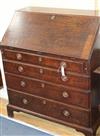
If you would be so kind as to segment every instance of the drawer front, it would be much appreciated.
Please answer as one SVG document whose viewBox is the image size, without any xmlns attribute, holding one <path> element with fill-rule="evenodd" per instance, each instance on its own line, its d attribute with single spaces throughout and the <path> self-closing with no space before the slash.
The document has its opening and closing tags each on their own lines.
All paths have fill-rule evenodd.
<svg viewBox="0 0 100 136">
<path fill-rule="evenodd" d="M 26 109 L 34 112 L 39 113 L 43 115 L 44 115 L 55 118 L 59 120 L 61 120 L 65 122 L 68 121 L 66 122 L 75 123 L 81 125 L 87 126 L 88 128 L 89 124 L 89 112 L 83 110 L 77 109 L 74 107 L 73 108 L 59 103 L 54 103 L 53 101 L 49 101 L 45 99 L 40 98 L 35 96 L 34 97 L 32 96 L 27 95 L 13 91 L 9 90 L 8 89 L 9 99 L 10 104 Z"/>
<path fill-rule="evenodd" d="M 47 81 L 55 83 L 60 84 L 67 86 L 67 85 L 70 86 L 76 87 L 84 89 L 89 89 L 90 85 L 89 82 L 89 78 L 86 76 L 79 76 L 73 75 L 69 73 L 66 73 L 66 76 L 67 78 L 63 80 L 63 78 L 61 74 L 61 73 L 56 70 L 52 69 L 46 69 L 46 68 L 27 65 L 20 63 L 19 64 L 10 62 L 5 62 L 4 60 L 4 68 L 6 72 L 18 74 L 34 78 Z"/>
<path fill-rule="evenodd" d="M 83 107 L 84 108 L 88 108 L 90 107 L 89 103 L 90 97 L 90 93 L 85 93 L 78 91 L 77 91 L 70 89 L 59 86 L 46 83 L 44 81 L 40 81 L 32 80 L 25 78 L 17 76 L 12 75 L 10 74 L 6 74 L 6 79 L 7 87 L 11 89 L 17 90 L 21 92 L 25 92 L 26 93 L 35 95 L 50 99 L 51 99 L 62 102 L 63 103 L 68 104 L 66 103 L 71 104 Z M 12 83 L 13 81 L 13 85 Z"/>
<path fill-rule="evenodd" d="M 65 62 L 67 66 L 66 65 L 66 70 L 75 72 L 84 73 L 86 72 L 87 74 L 86 68 L 86 66 L 84 70 L 83 62 L 79 61 L 75 61 L 77 62 L 70 60 L 65 60 L 52 57 L 48 57 L 46 56 L 40 55 L 29 53 L 22 52 L 18 51 L 8 50 L 4 50 L 3 57 L 5 59 L 11 60 L 28 63 L 30 64 L 39 65 L 52 68 L 59 69 L 60 66 L 63 61 Z"/>
</svg>

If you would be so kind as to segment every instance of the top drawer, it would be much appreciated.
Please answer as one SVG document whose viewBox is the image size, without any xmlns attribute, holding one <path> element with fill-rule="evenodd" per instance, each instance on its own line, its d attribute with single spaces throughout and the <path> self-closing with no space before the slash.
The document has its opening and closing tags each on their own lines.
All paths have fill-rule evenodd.
<svg viewBox="0 0 100 136">
<path fill-rule="evenodd" d="M 67 60 L 63 59 L 55 58 L 50 56 L 49 58 L 49 56 L 41 55 L 30 53 L 28 53 L 20 51 L 11 50 L 5 49 L 3 52 L 3 59 L 13 60 L 15 61 L 19 61 L 31 64 L 45 66 L 43 67 L 48 67 L 52 68 L 59 69 L 59 68 L 63 62 L 66 63 L 66 70 L 74 72 L 82 73 L 86 73 L 88 72 L 87 67 L 85 64 L 85 62 L 84 62 L 73 60 L 65 59 Z"/>
</svg>

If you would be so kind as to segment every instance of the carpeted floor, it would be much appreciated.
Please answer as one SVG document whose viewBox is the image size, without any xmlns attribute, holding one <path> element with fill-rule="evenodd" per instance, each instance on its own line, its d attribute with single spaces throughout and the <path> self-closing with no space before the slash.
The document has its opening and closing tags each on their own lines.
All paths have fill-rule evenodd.
<svg viewBox="0 0 100 136">
<path fill-rule="evenodd" d="M 20 123 L 6 117 L 2 116 L 0 116 L 0 134 L 1 132 L 0 136 L 53 136 L 53 135 L 46 133 L 48 132 L 44 132 L 41 130 L 39 130 L 35 127 L 30 126 L 24 123 Z"/>
</svg>

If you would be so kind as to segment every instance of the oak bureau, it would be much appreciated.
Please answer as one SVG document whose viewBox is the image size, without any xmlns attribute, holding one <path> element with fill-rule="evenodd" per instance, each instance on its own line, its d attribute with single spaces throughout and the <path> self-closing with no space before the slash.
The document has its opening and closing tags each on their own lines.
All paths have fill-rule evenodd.
<svg viewBox="0 0 100 136">
<path fill-rule="evenodd" d="M 7 87 L 9 99 L 9 103 L 7 106 L 8 116 L 13 117 L 13 111 L 20 111 L 34 115 L 65 125 L 72 127 L 79 131 L 83 132 L 87 136 L 95 136 L 97 128 L 100 124 L 100 79 L 98 74 L 93 71 L 100 66 L 100 41 L 99 26 L 100 22 L 99 17 L 94 15 L 74 14 L 69 13 L 67 14 L 49 13 L 35 12 L 33 8 L 26 8 L 16 11 L 10 24 L 6 32 L 5 33 L 0 46 L 2 53 L 4 69 Z"/>
</svg>

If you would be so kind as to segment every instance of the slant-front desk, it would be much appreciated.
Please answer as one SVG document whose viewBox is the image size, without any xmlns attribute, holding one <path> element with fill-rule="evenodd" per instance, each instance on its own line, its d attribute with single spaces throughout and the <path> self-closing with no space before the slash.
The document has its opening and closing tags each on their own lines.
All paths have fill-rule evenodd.
<svg viewBox="0 0 100 136">
<path fill-rule="evenodd" d="M 72 13 L 66 11 L 66 14 L 35 12 L 33 7 L 20 10 L 16 11 L 10 24 L 2 40 L 0 47 L 2 51 L 4 70 L 5 74 L 8 93 L 9 99 L 9 103 L 7 107 L 8 112 L 8 116 L 13 117 L 13 111 L 20 111 L 40 117 L 75 128 L 77 130 L 82 132 L 88 136 L 95 136 L 96 131 L 100 123 L 100 113 L 99 109 L 100 105 L 100 78 L 98 78 L 98 74 L 95 75 L 94 70 L 100 66 L 100 48 L 99 23 L 99 18 L 94 15 L 86 15 L 86 11 L 78 13 L 81 15 L 72 14 L 77 11 L 73 11 Z"/>
</svg>

